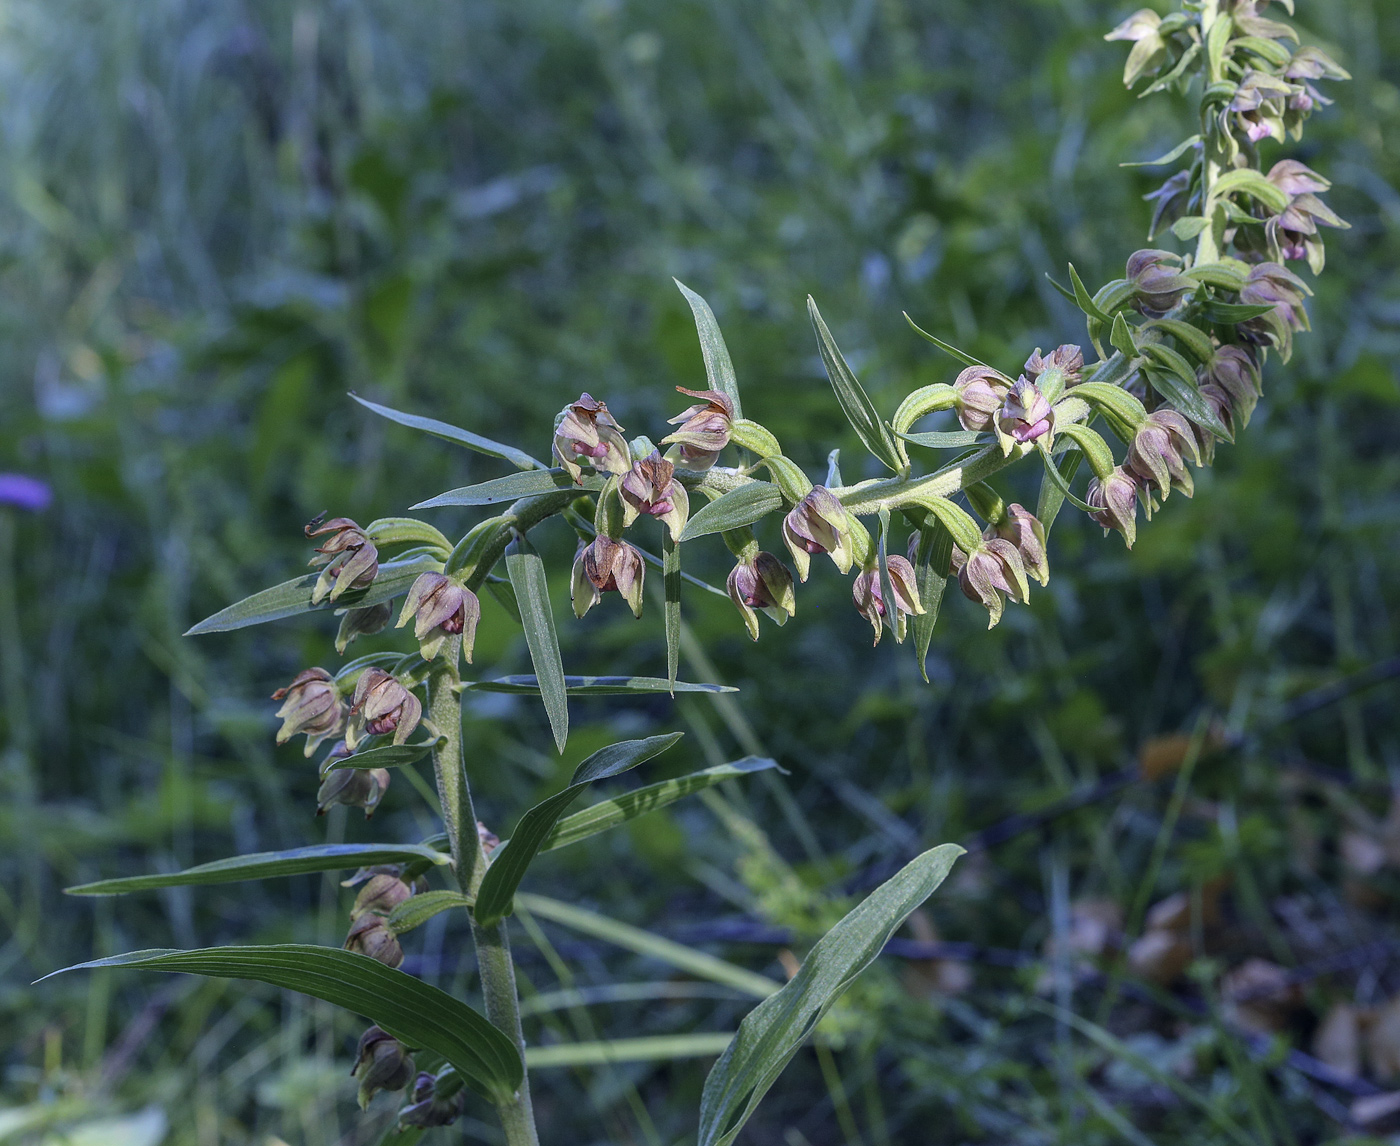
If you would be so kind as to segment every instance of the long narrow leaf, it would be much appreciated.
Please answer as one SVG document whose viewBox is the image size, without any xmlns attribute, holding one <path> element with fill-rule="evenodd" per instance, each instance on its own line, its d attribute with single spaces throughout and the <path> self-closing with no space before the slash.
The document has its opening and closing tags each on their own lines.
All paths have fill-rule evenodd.
<svg viewBox="0 0 1400 1146">
<path fill-rule="evenodd" d="M 920 531 L 920 542 L 916 553 L 915 570 L 916 584 L 925 612 L 912 618 L 914 645 L 917 660 L 923 680 L 928 683 L 927 656 L 947 582 L 953 544 L 952 536 L 939 518 L 929 513 Z"/>
<path fill-rule="evenodd" d="M 698 1146 L 729 1146 L 763 1097 L 829 1007 L 876 957 L 904 920 L 942 883 L 963 848 L 948 843 L 919 855 L 836 924 L 812 949 L 795 977 L 777 993 L 757 1006 L 743 1021 L 737 1034 L 708 1076 L 702 1096 Z"/>
<path fill-rule="evenodd" d="M 520 908 L 582 933 L 648 957 L 657 959 L 697 977 L 724 985 L 756 998 L 767 998 L 780 990 L 782 984 L 711 955 L 602 915 L 556 900 L 523 892 L 516 897 Z"/>
<path fill-rule="evenodd" d="M 523 451 L 449 424 L 430 418 L 406 413 L 366 400 L 351 392 L 350 396 L 360 405 L 385 418 L 398 424 L 425 432 L 481 453 L 507 460 L 523 470 L 548 468 L 545 464 Z"/>
<path fill-rule="evenodd" d="M 333 760 L 327 766 L 326 771 L 349 768 L 362 769 L 401 767 L 415 762 L 430 752 L 442 742 L 436 740 L 423 743 L 399 745 L 388 744 L 358 752 L 350 756 Z"/>
<path fill-rule="evenodd" d="M 563 469 L 526 471 L 451 490 L 411 506 L 413 510 L 457 506 L 481 506 L 508 503 L 523 497 L 565 491 L 602 489 L 603 479 L 594 475 L 585 476 L 578 485 Z"/>
<path fill-rule="evenodd" d="M 748 526 L 783 507 L 784 502 L 778 487 L 768 482 L 754 481 L 734 489 L 699 509 L 688 521 L 681 535 L 682 543 L 702 536 Z"/>
<path fill-rule="evenodd" d="M 978 444 L 984 437 L 983 433 L 976 431 L 944 431 L 946 432 L 899 433 L 899 437 L 911 443 L 932 448 L 964 448 Z"/>
<path fill-rule="evenodd" d="M 922 329 L 905 311 L 904 317 L 911 328 L 921 337 L 960 362 L 968 366 L 987 366 L 982 361 Z"/>
<path fill-rule="evenodd" d="M 450 862 L 449 856 L 429 846 L 410 844 L 332 844 L 250 854 L 223 859 L 175 872 L 118 878 L 84 884 L 65 889 L 71 895 L 114 895 L 179 886 L 228 883 L 418 860 L 438 865 Z"/>
<path fill-rule="evenodd" d="M 373 583 L 364 589 L 348 591 L 337 602 L 323 601 L 318 605 L 312 603 L 312 593 L 318 574 L 310 574 L 256 593 L 223 609 L 190 628 L 184 635 L 191 636 L 230 631 L 310 612 L 365 607 L 386 602 L 406 592 L 418 575 L 424 572 L 441 570 L 442 562 L 424 554 L 405 560 L 382 564 Z"/>
<path fill-rule="evenodd" d="M 808 302 L 809 316 L 815 331 L 821 356 L 832 387 L 847 418 L 870 453 L 891 469 L 897 471 L 902 467 L 897 445 L 890 427 L 880 418 L 867 394 L 847 364 L 819 312 L 814 300 L 809 295 Z"/>
<path fill-rule="evenodd" d="M 529 1069 L 539 1069 L 663 1061 L 700 1057 L 712 1057 L 721 1053 L 732 1036 L 725 1032 L 652 1036 L 532 1047 L 526 1049 L 525 1060 Z"/>
<path fill-rule="evenodd" d="M 567 676 L 563 678 L 568 695 L 591 696 L 663 693 L 672 691 L 672 686 L 664 678 L 609 676 Z M 463 684 L 465 690 L 504 693 L 539 695 L 541 690 L 536 677 L 531 675 L 513 675 Z M 675 692 L 701 693 L 737 692 L 738 688 L 718 684 L 683 682 L 674 683 Z"/>
<path fill-rule="evenodd" d="M 722 392 L 731 399 L 735 419 L 742 417 L 741 403 L 736 376 L 726 344 L 712 310 L 704 298 L 677 280 L 673 279 L 691 308 L 696 325 L 710 389 Z"/>
<path fill-rule="evenodd" d="M 573 800 L 592 782 L 621 774 L 663 752 L 677 742 L 683 734 L 679 732 L 614 744 L 593 753 L 578 766 L 568 787 L 527 811 L 515 828 L 509 843 L 500 846 L 494 854 L 478 892 L 475 914 L 478 923 L 488 927 L 510 913 L 515 892 L 544 841 Z"/>
<path fill-rule="evenodd" d="M 777 767 L 776 761 L 765 757 L 749 756 L 734 762 L 714 766 L 694 773 L 644 786 L 610 799 L 601 801 L 559 820 L 541 845 L 541 851 L 565 847 L 676 802 L 681 799 L 726 780 Z"/>
<path fill-rule="evenodd" d="M 663 537 L 663 616 L 667 653 L 667 676 L 668 692 L 675 695 L 679 665 L 679 653 L 681 622 L 681 547 L 667 532 Z"/>
<path fill-rule="evenodd" d="M 138 951 L 75 965 L 51 974 L 83 969 L 129 967 L 258 981 L 316 997 L 360 1014 L 411 1046 L 436 1051 L 457 1069 L 467 1083 L 490 1097 L 504 1099 L 514 1093 L 524 1077 L 521 1056 L 510 1039 L 476 1011 L 449 994 L 367 957 L 348 951 L 296 944 L 210 948 L 190 951 L 162 950 Z"/>
<path fill-rule="evenodd" d="M 387 917 L 386 924 L 397 936 L 419 927 L 441 912 L 456 908 L 466 908 L 471 906 L 472 900 L 460 892 L 448 890 L 432 890 L 416 894 L 398 905 Z"/>
<path fill-rule="evenodd" d="M 543 702 L 557 747 L 562 752 L 568 736 L 568 707 L 562 662 L 543 561 L 524 537 L 512 542 L 505 556 L 507 573 L 517 600 L 531 658 Z"/>
</svg>

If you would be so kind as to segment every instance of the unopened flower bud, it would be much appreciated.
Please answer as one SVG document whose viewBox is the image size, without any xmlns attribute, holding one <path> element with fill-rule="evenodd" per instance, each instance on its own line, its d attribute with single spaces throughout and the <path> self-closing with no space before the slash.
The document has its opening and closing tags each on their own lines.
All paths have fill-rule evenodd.
<svg viewBox="0 0 1400 1146">
<path fill-rule="evenodd" d="M 989 530 L 990 535 L 1010 542 L 1017 550 L 1026 573 L 1034 577 L 1043 585 L 1048 584 L 1049 574 L 1045 529 L 1037 517 L 1018 503 L 1012 503 L 1007 508 L 1004 518 Z"/>
<path fill-rule="evenodd" d="M 276 736 L 276 743 L 283 744 L 297 734 L 306 734 L 305 756 L 309 757 L 323 740 L 340 734 L 345 726 L 347 710 L 330 673 L 318 666 L 299 673 L 289 685 L 274 692 L 270 699 L 284 701 L 275 715 L 284 721 Z"/>
<path fill-rule="evenodd" d="M 349 644 L 359 636 L 377 634 L 385 628 L 393 615 L 389 603 L 381 603 L 364 608 L 353 608 L 346 611 L 342 617 L 335 641 L 336 652 L 343 655 Z"/>
<path fill-rule="evenodd" d="M 849 570 L 854 560 L 852 534 L 846 509 L 831 491 L 824 486 L 816 485 L 785 516 L 782 526 L 783 538 L 793 558 L 800 580 L 805 582 L 809 574 L 811 555 L 824 553 L 830 556 L 842 574 Z"/>
<path fill-rule="evenodd" d="M 363 807 L 367 819 L 371 817 L 390 783 L 390 774 L 387 769 L 368 769 L 338 768 L 326 773 L 317 793 L 317 815 L 323 815 L 331 806 Z"/>
<path fill-rule="evenodd" d="M 346 736 L 347 745 L 355 749 L 364 737 L 393 734 L 393 744 L 404 744 L 421 720 L 422 706 L 417 696 L 390 674 L 378 668 L 370 667 L 360 675 L 353 694 Z"/>
<path fill-rule="evenodd" d="M 969 366 L 958 375 L 953 384 L 956 392 L 955 406 L 960 424 L 966 430 L 981 432 L 992 429 L 997 414 L 1012 384 L 1005 376 L 987 366 Z"/>
<path fill-rule="evenodd" d="M 359 1082 L 359 1106 L 365 1109 L 373 1095 L 380 1090 L 399 1090 L 408 1085 L 414 1074 L 413 1060 L 404 1046 L 378 1026 L 371 1026 L 360 1038 L 352 1074 Z"/>
<path fill-rule="evenodd" d="M 1250 269 L 1247 282 L 1240 292 L 1240 303 L 1268 306 L 1273 308 L 1270 313 L 1240 324 L 1238 329 L 1242 337 L 1257 346 L 1270 343 L 1278 347 L 1285 359 L 1291 354 L 1292 332 L 1311 329 L 1304 305 L 1304 298 L 1310 292 L 1300 278 L 1278 263 L 1266 262 L 1257 264 Z"/>
<path fill-rule="evenodd" d="M 674 476 L 674 465 L 661 457 L 658 451 L 653 450 L 650 455 L 634 463 L 630 470 L 620 479 L 619 492 L 623 506 L 624 527 L 630 526 L 640 514 L 659 518 L 667 527 L 673 541 L 678 541 L 688 519 L 689 508 L 687 491 Z"/>
<path fill-rule="evenodd" d="M 1089 481 L 1085 501 L 1092 507 L 1091 518 L 1106 530 L 1115 529 L 1123 534 L 1127 547 L 1131 548 L 1136 536 L 1136 514 L 1139 486 L 1132 473 L 1119 465 L 1102 481 L 1096 477 Z"/>
<path fill-rule="evenodd" d="M 922 614 L 925 610 L 919 599 L 914 568 L 907 559 L 891 554 L 886 562 L 891 589 L 894 595 L 893 610 L 885 599 L 878 565 L 865 569 L 854 578 L 852 593 L 854 603 L 857 609 L 873 627 L 875 636 L 873 644 L 878 645 L 884 626 L 888 625 L 895 631 L 898 639 L 903 640 L 906 616 Z"/>
<path fill-rule="evenodd" d="M 721 391 L 711 390 L 698 391 L 677 387 L 679 392 L 701 400 L 670 420 L 668 424 L 679 425 L 679 429 L 662 440 L 662 444 L 679 445 L 682 464 L 689 470 L 702 471 L 711 467 L 730 440 L 734 411 L 732 400 Z"/>
<path fill-rule="evenodd" d="M 994 429 L 1005 454 L 1009 454 L 1014 445 L 1032 442 L 1050 432 L 1053 424 L 1053 410 L 1038 385 L 1022 375 L 1008 392 L 998 413 Z"/>
<path fill-rule="evenodd" d="M 397 937 L 379 915 L 368 913 L 359 917 L 352 925 L 343 946 L 347 950 L 367 956 L 391 968 L 398 968 L 403 961 L 404 954 Z"/>
<path fill-rule="evenodd" d="M 438 1097 L 438 1081 L 432 1074 L 424 1072 L 417 1075 L 411 1095 L 411 1104 L 399 1110 L 399 1126 L 426 1128 L 445 1126 L 453 1123 L 462 1114 L 464 1094 L 461 1090 L 456 1090 L 446 1097 Z"/>
<path fill-rule="evenodd" d="M 729 574 L 727 585 L 730 597 L 743 618 L 752 638 L 757 641 L 759 634 L 757 611 L 761 610 L 781 626 L 795 611 L 795 597 L 792 574 L 780 560 L 770 553 L 760 552 L 750 561 L 740 561 Z"/>
<path fill-rule="evenodd" d="M 581 618 L 599 601 L 603 592 L 618 592 L 628 604 L 635 616 L 640 618 L 643 604 L 644 562 L 640 552 L 631 544 L 599 534 L 590 544 L 581 546 L 576 554 L 571 581 L 571 593 L 575 615 Z"/>
<path fill-rule="evenodd" d="M 461 634 L 461 648 L 467 662 L 471 664 L 475 633 L 480 617 L 480 602 L 471 590 L 442 573 L 426 572 L 418 577 L 410 588 L 396 625 L 401 628 L 413 618 L 415 638 L 419 641 L 421 655 L 426 660 L 434 659 L 449 636 Z"/>
<path fill-rule="evenodd" d="M 304 533 L 309 538 L 329 534 L 309 563 L 313 567 L 323 567 L 313 589 L 312 604 L 318 604 L 328 597 L 333 603 L 347 590 L 366 587 L 374 581 L 378 571 L 378 552 L 374 544 L 352 519 L 336 518 L 327 521 L 317 518 L 305 526 Z"/>
<path fill-rule="evenodd" d="M 1082 347 L 1072 344 L 1062 344 L 1047 355 L 1042 355 L 1039 347 L 1025 362 L 1025 373 L 1027 377 L 1041 387 L 1042 391 L 1052 388 L 1057 394 L 1081 381 L 1084 362 Z M 1058 372 L 1058 380 L 1056 385 L 1054 372 Z"/>
<path fill-rule="evenodd" d="M 1193 479 L 1186 465 L 1187 457 L 1200 465 L 1198 443 L 1190 422 L 1177 411 L 1164 407 L 1149 414 L 1136 433 L 1128 449 L 1125 468 L 1143 482 L 1154 486 L 1164 500 L 1172 489 L 1180 490 L 1189 498 L 1194 491 Z"/>
<path fill-rule="evenodd" d="M 582 465 L 589 465 L 601 473 L 621 474 L 627 471 L 631 463 L 630 452 L 620 426 L 611 415 L 605 403 L 594 399 L 584 392 L 577 401 L 567 406 L 559 415 L 556 425 L 553 446 L 554 457 L 577 484 L 581 483 Z"/>
<path fill-rule="evenodd" d="M 1194 280 L 1180 272 L 1181 256 L 1164 250 L 1144 249 L 1136 252 L 1128 258 L 1125 275 L 1133 283 L 1136 306 L 1148 317 L 1161 317 L 1174 308 L 1186 292 L 1195 290 L 1198 285 Z"/>
<path fill-rule="evenodd" d="M 488 828 L 482 821 L 478 820 L 476 824 L 478 838 L 485 855 L 489 857 L 501 842 L 498 836 Z"/>
<path fill-rule="evenodd" d="M 357 896 L 350 913 L 351 921 L 357 921 L 367 913 L 385 917 L 414 894 L 414 888 L 395 873 L 382 872 L 373 875 L 366 881 Z"/>
<path fill-rule="evenodd" d="M 1208 386 L 1216 387 L 1224 397 L 1230 414 L 1227 424 L 1232 426 L 1237 421 L 1240 426 L 1246 426 L 1256 405 L 1262 386 L 1260 369 L 1255 359 L 1247 348 L 1236 346 L 1224 346 L 1217 350 L 1211 361 L 1198 370 L 1197 379 L 1203 390 Z"/>
<path fill-rule="evenodd" d="M 963 557 L 960 563 L 955 556 L 954 564 L 958 566 L 959 587 L 967 598 L 986 607 L 989 614 L 989 628 L 994 627 L 1002 617 L 1004 609 L 1003 594 L 1021 604 L 1029 598 L 1029 588 L 1023 561 L 1016 545 L 1000 536 L 985 541 L 973 552 L 962 556 L 960 550 L 954 551 Z"/>
</svg>

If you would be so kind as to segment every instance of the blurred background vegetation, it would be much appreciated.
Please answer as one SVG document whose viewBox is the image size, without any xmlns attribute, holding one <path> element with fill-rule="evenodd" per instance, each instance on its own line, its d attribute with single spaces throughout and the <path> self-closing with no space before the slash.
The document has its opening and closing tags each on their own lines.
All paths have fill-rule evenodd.
<svg viewBox="0 0 1400 1146">
<path fill-rule="evenodd" d="M 629 432 L 655 436 L 704 371 L 675 275 L 711 300 L 735 360 L 746 405 L 813 474 L 851 437 L 825 382 L 802 304 L 810 291 L 878 406 L 957 370 L 905 327 L 900 311 L 1005 369 L 1084 330 L 1045 278 L 1071 259 L 1092 284 L 1114 277 L 1145 234 L 1153 170 L 1117 165 L 1162 153 L 1191 130 L 1184 101 L 1124 93 L 1121 48 L 1099 38 L 1130 9 L 1093 0 L 856 0 L 500 2 L 6 0 L 0 22 L 0 467 L 49 481 L 55 502 L 39 514 L 0 509 L 0 1142 L 370 1144 L 393 1122 L 391 1101 L 358 1115 L 348 1071 L 356 1020 L 295 995 L 225 983 L 99 973 L 28 985 L 54 967 L 131 948 L 264 941 L 340 942 L 351 892 L 317 877 L 91 901 L 63 897 L 70 883 L 329 839 L 419 838 L 433 827 L 411 785 L 397 781 L 375 821 L 313 814 L 314 770 L 293 746 L 275 751 L 269 693 L 306 665 L 333 662 L 328 617 L 185 641 L 191 622 L 303 566 L 302 524 L 322 509 L 366 521 L 502 467 L 370 417 L 347 390 L 545 452 L 553 413 L 582 389 L 606 398 Z M 744 1140 L 804 1144 L 1332 1142 L 1385 1132 L 1385 1102 L 1400 1082 L 1400 816 L 1389 811 L 1400 764 L 1394 683 L 1400 580 L 1400 384 L 1400 7 L 1383 0 L 1300 0 L 1300 25 L 1354 73 L 1295 154 L 1337 181 L 1330 201 L 1354 228 L 1336 238 L 1294 362 L 1269 365 L 1265 399 L 1246 435 L 1202 475 L 1194 502 L 1173 497 L 1130 553 L 1071 512 L 1055 527 L 1051 586 L 987 634 L 982 609 L 949 594 L 923 685 L 908 648 L 871 647 L 843 580 L 819 568 L 792 624 L 751 646 L 728 602 L 693 591 L 685 604 L 700 647 L 681 675 L 739 684 L 738 704 L 581 701 L 566 760 L 555 757 L 539 708 L 520 697 L 468 702 L 469 758 L 483 816 L 501 835 L 585 753 L 610 738 L 683 727 L 691 734 L 651 777 L 763 749 L 791 774 L 672 810 L 538 863 L 530 886 L 775 974 L 865 886 L 931 843 L 975 839 L 973 853 L 783 1077 Z M 533 1041 L 732 1029 L 749 1003 L 674 980 L 666 967 L 543 925 L 515 928 Z M 709 1060 L 541 1072 L 536 1081 L 546 1142 L 654 1144 L 686 1141 Z M 615 602 L 564 628 L 569 671 L 660 672 L 665 660 L 658 609 L 636 624 Z M 410 937 L 408 970 L 471 992 L 462 926 L 443 916 Z M 483 672 L 529 671 L 520 629 L 489 601 L 476 647 Z M 572 539 L 540 533 L 563 606 Z M 730 564 L 717 542 L 691 571 L 720 582 Z M 468 1140 L 495 1141 L 485 1106 L 468 1108 Z M 1092 965 L 1118 948 L 1134 954 L 1105 979 Z M 437 511 L 449 534 L 472 519 Z M 653 983 L 640 1001 L 613 985 Z"/>
</svg>

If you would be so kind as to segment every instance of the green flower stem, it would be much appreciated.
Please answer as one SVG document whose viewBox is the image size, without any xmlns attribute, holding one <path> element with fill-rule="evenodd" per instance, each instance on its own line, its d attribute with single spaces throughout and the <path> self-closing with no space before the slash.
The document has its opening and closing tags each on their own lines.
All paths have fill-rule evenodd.
<svg viewBox="0 0 1400 1146">
<path fill-rule="evenodd" d="M 454 635 L 445 642 L 428 679 L 428 718 L 441 737 L 433 755 L 438 791 L 459 887 L 463 894 L 475 899 L 486 870 L 486 857 L 480 839 L 462 751 L 460 677 L 457 669 L 461 638 Z M 524 1039 L 509 941 L 503 921 L 484 928 L 473 922 L 473 935 L 487 1018 L 513 1041 L 523 1057 Z M 513 1097 L 496 1103 L 508 1146 L 539 1146 L 527 1075 Z M 527 519 L 543 507 L 517 502 L 518 520 Z M 484 580 L 487 565 L 477 565 Z M 541 519 L 560 507 L 541 513 Z"/>
<path fill-rule="evenodd" d="M 1222 158 L 1211 142 L 1212 133 L 1205 132 L 1205 152 L 1202 176 L 1201 201 L 1208 220 L 1199 235 L 1195 261 L 1196 266 L 1217 261 L 1220 256 L 1214 225 L 1215 206 L 1213 200 L 1213 188 L 1222 171 Z M 1200 17 L 1202 44 L 1208 43 L 1211 27 L 1220 15 L 1219 0 L 1205 0 Z M 1207 61 L 1205 81 L 1206 86 L 1225 77 L 1216 74 Z M 1200 58 L 1208 61 L 1209 51 L 1203 51 Z"/>
<path fill-rule="evenodd" d="M 933 474 L 912 478 L 875 479 L 847 487 L 840 487 L 832 491 L 850 512 L 863 516 L 877 514 L 883 509 L 895 510 L 907 505 L 925 503 L 931 497 L 950 497 L 972 484 L 979 482 L 1025 456 L 1034 447 L 1027 445 L 1016 445 L 1008 455 L 1003 455 L 999 445 L 989 445 L 970 457 Z"/>
</svg>

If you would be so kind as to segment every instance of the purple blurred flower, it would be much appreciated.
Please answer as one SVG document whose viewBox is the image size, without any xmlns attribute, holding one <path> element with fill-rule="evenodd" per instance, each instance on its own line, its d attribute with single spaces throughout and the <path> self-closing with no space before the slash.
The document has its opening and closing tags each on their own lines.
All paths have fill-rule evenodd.
<svg viewBox="0 0 1400 1146">
<path fill-rule="evenodd" d="M 52 491 L 48 484 L 39 479 L 24 474 L 14 473 L 0 473 L 0 506 L 10 505 L 33 512 L 39 512 L 48 507 L 52 500 Z"/>
</svg>

